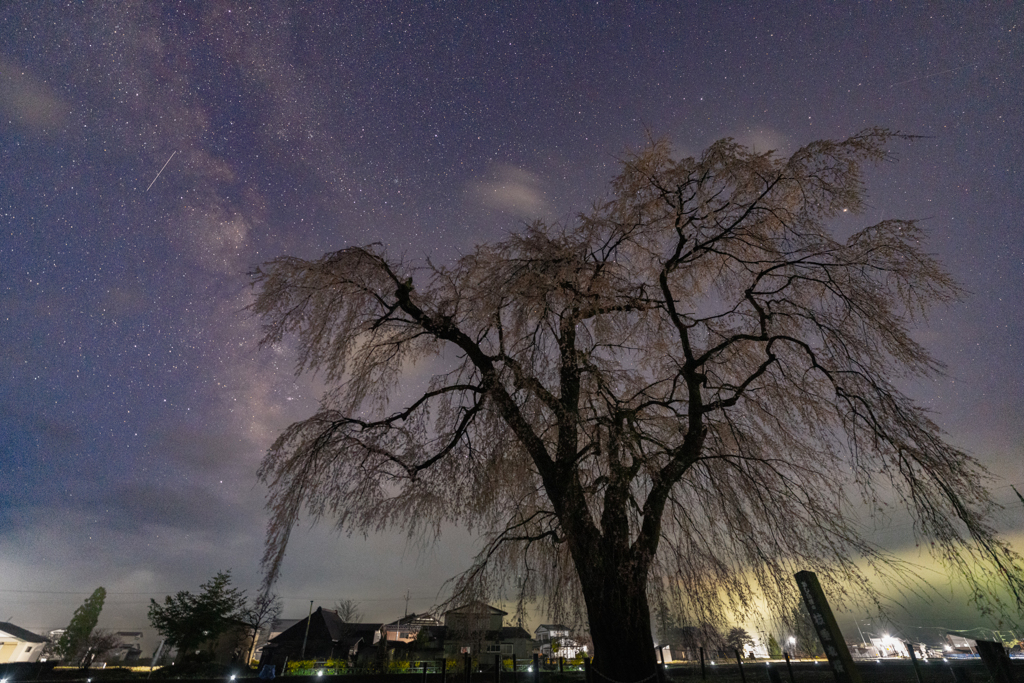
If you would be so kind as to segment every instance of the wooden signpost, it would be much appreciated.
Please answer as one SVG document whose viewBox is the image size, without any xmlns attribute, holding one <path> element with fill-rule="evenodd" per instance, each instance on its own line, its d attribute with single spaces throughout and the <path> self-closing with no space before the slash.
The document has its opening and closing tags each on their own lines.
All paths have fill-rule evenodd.
<svg viewBox="0 0 1024 683">
<path fill-rule="evenodd" d="M 857 670 L 841 633 L 815 574 L 809 571 L 801 571 L 794 575 L 813 624 L 838 683 L 863 683 Z"/>
</svg>

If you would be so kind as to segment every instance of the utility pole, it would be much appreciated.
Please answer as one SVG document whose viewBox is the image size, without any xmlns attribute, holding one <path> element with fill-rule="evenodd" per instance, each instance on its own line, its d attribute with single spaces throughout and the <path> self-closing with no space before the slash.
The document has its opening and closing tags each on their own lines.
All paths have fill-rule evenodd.
<svg viewBox="0 0 1024 683">
<path fill-rule="evenodd" d="M 862 632 L 860 627 L 859 620 L 855 618 L 855 623 L 857 627 L 859 633 L 861 637 L 861 645 L 864 646 L 866 642 L 864 638 L 863 632 Z"/>
<path fill-rule="evenodd" d="M 151 660 L 151 665 L 149 673 L 147 676 L 147 680 L 151 676 L 153 669 L 159 658 L 166 642 L 166 638 L 161 640 Z"/>
<path fill-rule="evenodd" d="M 523 618 L 525 609 L 522 602 L 523 588 L 525 581 L 520 575 L 517 579 L 519 590 L 519 600 L 517 604 L 517 626 L 521 629 L 526 630 L 522 627 L 524 623 Z M 514 666 L 512 671 L 515 671 Z"/>
<path fill-rule="evenodd" d="M 410 597 L 410 592 L 407 588 L 407 591 L 405 597 L 405 616 L 408 616 L 409 613 L 408 608 Z"/>
<path fill-rule="evenodd" d="M 301 654 L 300 658 L 304 660 L 305 658 L 305 653 L 309 630 L 311 619 L 312 608 L 314 600 L 310 600 L 309 614 L 307 618 L 307 624 L 303 641 Z"/>
</svg>

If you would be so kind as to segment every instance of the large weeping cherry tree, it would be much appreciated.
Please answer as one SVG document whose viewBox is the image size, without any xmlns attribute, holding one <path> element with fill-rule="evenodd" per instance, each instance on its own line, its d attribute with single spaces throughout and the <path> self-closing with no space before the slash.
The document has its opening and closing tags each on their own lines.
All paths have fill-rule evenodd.
<svg viewBox="0 0 1024 683">
<path fill-rule="evenodd" d="M 624 159 L 608 199 L 567 225 L 537 223 L 445 266 L 409 263 L 379 246 L 347 248 L 313 261 L 281 256 L 255 271 L 255 312 L 265 323 L 264 344 L 294 341 L 298 373 L 318 372 L 329 386 L 316 414 L 287 428 L 270 449 L 258 474 L 269 487 L 270 522 L 264 564 L 268 583 L 278 578 L 290 531 L 301 516 L 330 519 L 345 533 L 396 529 L 433 536 L 449 525 L 464 525 L 482 534 L 481 553 L 454 585 L 456 595 L 486 595 L 512 584 L 522 601 L 541 600 L 553 616 L 586 616 L 599 674 L 617 681 L 640 681 L 656 672 L 649 603 L 667 601 L 698 621 L 718 621 L 762 601 L 781 610 L 794 600 L 793 572 L 812 568 L 838 599 L 877 601 L 876 574 L 900 582 L 905 568 L 862 534 L 864 516 L 898 502 L 913 516 L 914 530 L 951 572 L 962 577 L 977 601 L 992 606 L 997 587 L 1012 596 L 1004 611 L 1020 611 L 1024 589 L 1019 557 L 993 532 L 983 470 L 969 456 L 946 443 L 938 427 L 897 386 L 907 378 L 934 375 L 942 368 L 908 331 L 931 304 L 955 301 L 959 289 L 921 246 L 922 233 L 912 220 L 886 220 L 839 241 L 830 234 L 829 220 L 864 207 L 863 165 L 884 160 L 897 135 L 874 128 L 843 141 L 815 141 L 785 158 L 720 140 L 697 158 L 674 158 L 668 145 L 659 141 Z M 428 367 L 430 384 L 413 381 Z"/>
</svg>

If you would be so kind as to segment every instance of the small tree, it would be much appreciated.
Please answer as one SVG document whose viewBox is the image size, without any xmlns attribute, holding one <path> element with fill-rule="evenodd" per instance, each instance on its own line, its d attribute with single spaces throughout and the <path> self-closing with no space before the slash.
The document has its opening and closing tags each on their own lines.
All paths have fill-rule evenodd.
<svg viewBox="0 0 1024 683">
<path fill-rule="evenodd" d="M 74 613 L 68 626 L 58 641 L 56 648 L 56 654 L 67 663 L 82 664 L 86 658 L 88 640 L 97 624 L 105 600 L 106 590 L 102 587 L 98 587 L 83 603 Z"/>
<path fill-rule="evenodd" d="M 746 648 L 754 646 L 754 640 L 746 630 L 740 627 L 734 627 L 726 634 L 725 641 L 730 651 L 738 651 L 743 654 Z"/>
<path fill-rule="evenodd" d="M 702 647 L 706 655 L 714 657 L 718 656 L 719 651 L 726 647 L 726 642 L 717 628 L 710 624 L 706 623 L 697 626 L 682 626 L 677 629 L 677 639 L 680 645 L 687 653 L 688 658 L 695 658 Z"/>
<path fill-rule="evenodd" d="M 781 658 L 783 654 L 782 650 L 774 635 L 769 635 L 768 639 L 767 648 L 769 657 L 773 659 Z"/>
<path fill-rule="evenodd" d="M 431 642 L 431 634 L 429 629 L 424 626 L 418 631 L 412 644 L 412 647 L 421 657 L 423 652 L 427 650 Z"/>
<path fill-rule="evenodd" d="M 179 653 L 186 657 L 192 656 L 202 643 L 216 639 L 231 628 L 238 621 L 245 604 L 244 591 L 231 587 L 230 571 L 217 573 L 213 579 L 201 585 L 202 591 L 196 595 L 182 590 L 174 596 L 166 596 L 162 605 L 151 599 L 149 611 L 149 619 L 154 628 L 167 638 L 167 644 L 177 646 Z"/>
<path fill-rule="evenodd" d="M 359 622 L 362 617 L 362 612 L 357 601 L 350 599 L 341 599 L 336 602 L 335 609 L 340 619 L 346 623 L 352 623 Z"/>
<path fill-rule="evenodd" d="M 795 647 L 800 654 L 810 657 L 816 657 L 824 654 L 819 635 L 803 602 L 801 601 L 792 609 L 791 616 L 794 635 L 796 639 Z"/>
<path fill-rule="evenodd" d="M 262 593 L 251 601 L 246 601 L 238 612 L 238 620 L 245 624 L 250 632 L 250 643 L 246 653 L 247 665 L 261 633 L 263 629 L 271 625 L 281 612 L 282 604 L 280 598 L 273 594 Z"/>
<path fill-rule="evenodd" d="M 979 465 L 946 441 L 937 425 L 898 388 L 905 377 L 934 376 L 942 367 L 909 333 L 929 305 L 957 300 L 959 288 L 922 246 L 924 235 L 912 220 L 884 220 L 839 241 L 829 223 L 865 208 L 862 166 L 884 160 L 897 135 L 875 128 L 841 141 L 818 140 L 784 157 L 721 140 L 697 157 L 679 158 L 661 141 L 625 158 L 610 196 L 568 225 L 534 225 L 445 266 L 407 263 L 380 246 L 347 248 L 312 261 L 282 256 L 255 272 L 255 312 L 265 321 L 265 345 L 296 338 L 297 372 L 315 371 L 330 385 L 316 414 L 287 428 L 270 449 L 258 474 L 270 486 L 266 581 L 277 579 L 290 532 L 304 510 L 312 520 L 332 516 L 343 531 L 371 532 L 391 527 L 435 537 L 448 522 L 470 525 L 486 537 L 477 561 L 455 586 L 456 597 L 496 594 L 516 575 L 520 604 L 542 596 L 555 617 L 587 614 L 597 673 L 616 681 L 657 675 L 648 595 L 661 591 L 697 622 L 724 623 L 761 597 L 779 614 L 795 600 L 794 571 L 814 570 L 835 599 L 879 597 L 876 586 L 854 558 L 894 579 L 906 568 L 863 536 L 857 506 L 885 513 L 890 498 L 913 516 L 913 528 L 951 571 L 963 576 L 975 599 L 990 606 L 993 582 L 1010 589 L 1016 608 L 1024 608 L 1024 580 L 1018 555 L 995 535 L 989 516 L 993 508 Z M 403 381 L 420 360 L 438 371 L 421 393 Z"/>
<path fill-rule="evenodd" d="M 83 650 L 82 663 L 84 668 L 88 668 L 92 662 L 103 657 L 108 652 L 123 645 L 117 635 L 107 630 L 101 629 L 96 629 L 88 636 L 83 645 Z"/>
</svg>

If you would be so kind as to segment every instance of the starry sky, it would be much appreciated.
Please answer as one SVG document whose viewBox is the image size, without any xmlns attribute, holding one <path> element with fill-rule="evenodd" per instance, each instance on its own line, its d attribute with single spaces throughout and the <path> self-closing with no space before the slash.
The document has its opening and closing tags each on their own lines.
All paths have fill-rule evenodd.
<svg viewBox="0 0 1024 683">
<path fill-rule="evenodd" d="M 719 137 L 785 153 L 818 137 L 842 138 L 874 124 L 927 137 L 893 144 L 894 161 L 871 170 L 869 209 L 835 227 L 841 231 L 893 217 L 922 219 L 934 251 L 969 292 L 962 303 L 938 311 L 914 334 L 948 364 L 948 378 L 907 386 L 950 435 L 993 473 L 993 497 L 1009 507 L 997 522 L 1012 533 L 1024 527 L 1024 516 L 1011 484 L 1024 491 L 1024 307 L 1024 6 L 1017 2 L 965 3 L 488 2 L 42 1 L 0 7 L 0 618 L 37 631 L 66 625 L 74 609 L 99 584 L 109 591 L 101 627 L 145 628 L 148 598 L 197 587 L 217 571 L 231 568 L 237 585 L 255 591 L 266 517 L 255 469 L 277 432 L 315 407 L 316 378 L 295 378 L 288 346 L 258 350 L 259 324 L 247 314 L 250 268 L 283 253 L 309 258 L 350 245 L 384 242 L 391 251 L 443 262 L 536 219 L 567 220 L 605 193 L 621 152 L 642 146 L 647 132 L 672 139 L 680 154 L 695 154 Z M 473 537 L 456 529 L 429 547 L 392 535 L 353 539 L 305 526 L 295 534 L 280 586 L 287 618 L 346 597 L 358 600 L 367 619 L 387 619 L 436 604 L 443 581 L 468 565 Z M 970 613 L 931 606 L 904 625 L 988 626 Z M 905 535 L 880 528 L 879 542 L 906 543 Z"/>
</svg>

